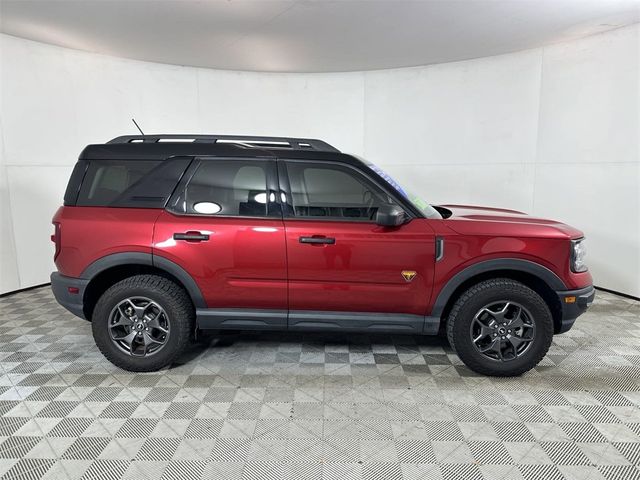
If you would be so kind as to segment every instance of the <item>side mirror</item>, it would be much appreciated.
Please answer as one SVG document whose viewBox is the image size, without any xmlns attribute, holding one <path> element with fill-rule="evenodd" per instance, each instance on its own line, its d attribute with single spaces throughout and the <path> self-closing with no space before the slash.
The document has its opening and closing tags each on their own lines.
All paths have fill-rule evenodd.
<svg viewBox="0 0 640 480">
<path fill-rule="evenodd" d="M 403 224 L 406 220 L 406 214 L 403 209 L 398 206 L 389 204 L 384 204 L 377 208 L 376 219 L 376 224 L 381 226 L 392 227 L 398 226 Z"/>
</svg>

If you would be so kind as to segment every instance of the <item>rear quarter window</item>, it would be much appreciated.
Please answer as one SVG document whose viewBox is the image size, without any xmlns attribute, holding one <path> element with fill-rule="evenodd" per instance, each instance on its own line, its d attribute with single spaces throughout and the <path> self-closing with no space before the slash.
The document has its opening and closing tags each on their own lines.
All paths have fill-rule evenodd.
<svg viewBox="0 0 640 480">
<path fill-rule="evenodd" d="M 76 202 L 76 206 L 106 206 L 140 208 L 163 208 L 185 170 L 190 162 L 190 158 L 176 158 L 164 161 L 152 160 L 94 160 L 90 161 L 83 178 Z"/>
</svg>

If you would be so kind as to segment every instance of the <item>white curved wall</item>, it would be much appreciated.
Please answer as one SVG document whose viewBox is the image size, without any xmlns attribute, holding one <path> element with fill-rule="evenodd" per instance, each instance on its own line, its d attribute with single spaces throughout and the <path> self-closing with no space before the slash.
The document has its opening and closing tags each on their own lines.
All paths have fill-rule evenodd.
<svg viewBox="0 0 640 480">
<path fill-rule="evenodd" d="M 560 219 L 583 229 L 589 238 L 590 263 L 596 284 L 640 297 L 640 158 L 639 29 L 636 25 L 578 41 L 504 56 L 417 68 L 347 74 L 272 74 L 229 72 L 145 63 L 78 52 L 0 35 L 1 86 L 0 127 L 2 131 L 0 178 L 1 263 L 0 293 L 47 282 L 51 269 L 50 218 L 61 201 L 68 176 L 80 150 L 88 143 L 102 142 L 120 134 L 136 133 L 129 119 L 134 116 L 147 132 L 210 132 L 320 137 L 346 151 L 364 155 L 436 203 L 469 203 L 508 207 Z"/>
</svg>

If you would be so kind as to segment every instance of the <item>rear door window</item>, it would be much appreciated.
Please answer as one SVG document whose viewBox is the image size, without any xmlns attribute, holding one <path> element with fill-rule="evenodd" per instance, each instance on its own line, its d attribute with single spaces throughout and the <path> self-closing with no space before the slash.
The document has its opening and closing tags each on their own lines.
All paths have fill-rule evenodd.
<svg viewBox="0 0 640 480">
<path fill-rule="evenodd" d="M 269 184 L 275 182 L 274 163 L 269 160 L 239 159 L 205 159 L 201 160 L 193 175 L 181 191 L 171 201 L 169 208 L 172 212 L 193 215 L 208 215 L 242 217 L 262 217 L 280 215 L 274 190 L 267 188 Z"/>
</svg>

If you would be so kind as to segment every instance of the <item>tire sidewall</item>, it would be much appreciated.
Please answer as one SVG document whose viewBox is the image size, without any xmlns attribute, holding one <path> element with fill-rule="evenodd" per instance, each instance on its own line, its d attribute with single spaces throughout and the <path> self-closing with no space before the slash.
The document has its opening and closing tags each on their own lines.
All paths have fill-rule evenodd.
<svg viewBox="0 0 640 480">
<path fill-rule="evenodd" d="M 452 332 L 454 347 L 458 355 L 470 368 L 483 373 L 499 375 L 517 375 L 529 370 L 535 366 L 546 353 L 551 343 L 553 335 L 553 322 L 551 314 L 547 306 L 539 295 L 527 287 L 516 284 L 504 289 L 490 288 L 475 294 L 461 305 L 457 312 Z M 506 362 L 491 359 L 478 352 L 472 340 L 470 330 L 471 324 L 476 314 L 484 307 L 492 303 L 502 301 L 511 301 L 520 304 L 529 311 L 535 324 L 535 336 L 533 342 L 522 356 Z"/>
</svg>

